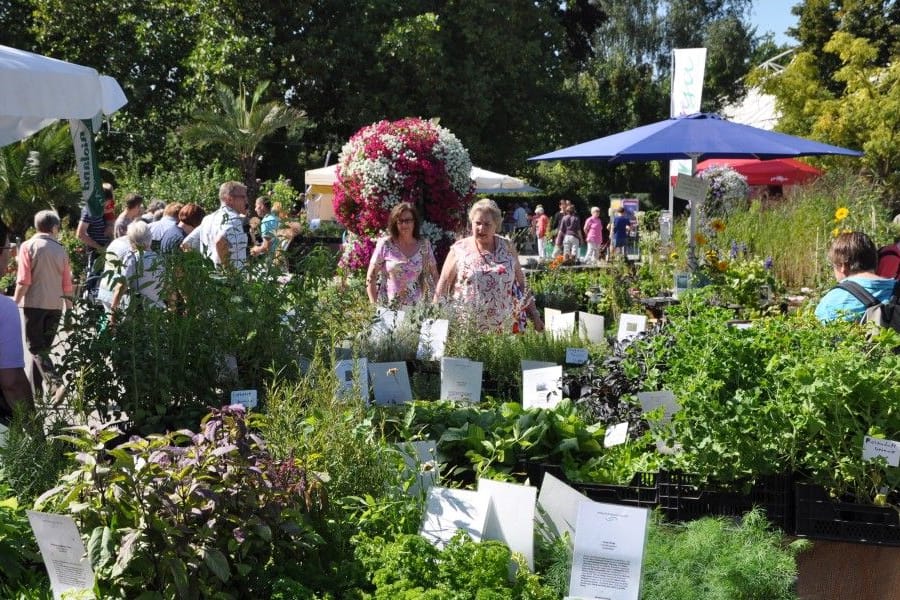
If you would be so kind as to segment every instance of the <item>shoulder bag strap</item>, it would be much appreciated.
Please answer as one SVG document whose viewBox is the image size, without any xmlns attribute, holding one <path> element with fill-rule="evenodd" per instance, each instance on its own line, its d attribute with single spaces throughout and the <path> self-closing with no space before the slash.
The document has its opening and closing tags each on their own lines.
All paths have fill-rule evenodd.
<svg viewBox="0 0 900 600">
<path fill-rule="evenodd" d="M 842 289 L 852 295 L 861 302 L 862 302 L 867 309 L 873 306 L 881 304 L 872 294 L 856 282 L 844 280 L 834 287 Z"/>
</svg>

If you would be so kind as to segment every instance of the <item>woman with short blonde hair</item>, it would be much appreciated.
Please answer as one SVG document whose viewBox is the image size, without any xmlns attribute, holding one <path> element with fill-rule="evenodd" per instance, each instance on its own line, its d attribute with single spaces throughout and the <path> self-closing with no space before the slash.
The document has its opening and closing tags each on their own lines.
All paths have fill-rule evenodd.
<svg viewBox="0 0 900 600">
<path fill-rule="evenodd" d="M 543 330 L 543 323 L 532 298 L 526 287 L 526 281 L 513 244 L 496 233 L 501 223 L 502 213 L 493 200 L 484 199 L 475 203 L 469 211 L 471 235 L 457 241 L 452 247 L 444 264 L 435 294 L 436 303 L 446 297 L 452 298 L 459 315 L 478 331 L 506 331 L 519 332 L 524 328 L 526 316 L 532 320 L 537 331 Z"/>
</svg>

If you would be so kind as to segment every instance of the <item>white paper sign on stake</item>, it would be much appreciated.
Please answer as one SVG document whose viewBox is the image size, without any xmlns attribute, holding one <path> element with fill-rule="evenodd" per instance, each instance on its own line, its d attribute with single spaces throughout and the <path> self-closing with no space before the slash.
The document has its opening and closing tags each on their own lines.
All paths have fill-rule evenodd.
<svg viewBox="0 0 900 600">
<path fill-rule="evenodd" d="M 676 197 L 693 202 L 700 202 L 705 199 L 708 187 L 708 182 L 700 177 L 696 177 L 679 173 L 677 176 L 676 183 L 673 194 Z"/>
<path fill-rule="evenodd" d="M 606 429 L 604 436 L 604 447 L 608 448 L 625 443 L 627 439 L 629 422 L 621 422 Z"/>
<path fill-rule="evenodd" d="M 686 291 L 690 288 L 691 278 L 691 274 L 687 272 L 679 272 L 674 274 L 674 288 L 673 297 L 677 299 Z"/>
<path fill-rule="evenodd" d="M 555 407 L 562 399 L 562 392 L 561 383 L 563 371 L 562 366 L 556 366 L 522 371 L 523 408 L 528 409 L 535 408 L 550 409 Z"/>
<path fill-rule="evenodd" d="M 624 313 L 620 315 L 617 339 L 620 342 L 634 337 L 646 330 L 646 325 L 647 317 L 643 315 L 637 315 Z"/>
<path fill-rule="evenodd" d="M 580 502 L 588 500 L 588 498 L 549 473 L 545 473 L 538 497 L 538 519 L 544 525 L 543 530 L 559 538 L 568 533 L 570 539 L 574 538 L 577 513 Z"/>
<path fill-rule="evenodd" d="M 664 409 L 664 413 L 660 423 L 665 424 L 671 421 L 672 416 L 680 409 L 680 406 L 675 398 L 674 393 L 670 390 L 663 390 L 659 391 L 650 391 L 638 392 L 636 395 L 644 413 L 648 413 L 663 405 Z"/>
<path fill-rule="evenodd" d="M 539 361 L 521 359 L 520 363 L 522 372 L 529 370 L 545 368 L 550 367 L 557 366 L 557 364 L 553 362 L 545 361 Z"/>
<path fill-rule="evenodd" d="M 361 358 L 356 360 L 348 359 L 338 360 L 335 364 L 335 371 L 338 383 L 336 392 L 339 398 L 348 398 L 357 384 L 359 387 L 360 395 L 362 400 L 365 404 L 369 404 L 369 387 L 368 364 L 367 358 Z"/>
<path fill-rule="evenodd" d="M 638 600 L 640 595 L 641 572 L 644 549 L 647 537 L 649 514 L 649 509 L 594 502 L 588 500 L 579 504 L 577 515 L 572 567 L 569 588 L 569 596 L 615 600 Z"/>
<path fill-rule="evenodd" d="M 402 361 L 395 362 L 370 363 L 368 369 L 376 405 L 391 405 L 412 402 L 412 393 L 406 363 Z"/>
<path fill-rule="evenodd" d="M 546 329 L 556 338 L 564 338 L 574 334 L 576 325 L 576 312 L 562 313 L 552 315 L 549 321 L 545 325 Z"/>
<path fill-rule="evenodd" d="M 417 358 L 421 360 L 439 360 L 443 357 L 449 330 L 449 321 L 446 319 L 427 319 L 422 322 L 417 351 Z"/>
<path fill-rule="evenodd" d="M 900 442 L 897 441 L 875 438 L 865 435 L 863 447 L 863 460 L 868 461 L 877 457 L 883 457 L 889 466 L 896 467 L 900 466 Z"/>
<path fill-rule="evenodd" d="M 544 320 L 545 328 L 549 328 L 551 323 L 557 316 L 562 315 L 562 310 L 546 307 L 544 309 Z"/>
<path fill-rule="evenodd" d="M 497 540 L 505 543 L 512 551 L 523 554 L 530 570 L 534 570 L 534 525 L 537 489 L 534 487 L 485 479 L 478 479 L 478 493 L 488 495 L 491 500 L 484 532 L 484 539 Z"/>
<path fill-rule="evenodd" d="M 585 364 L 589 358 L 589 353 L 587 349 L 581 348 L 567 348 L 566 351 L 565 360 L 566 364 L 579 365 Z"/>
<path fill-rule="evenodd" d="M 441 362 L 441 399 L 461 401 L 475 403 L 480 401 L 483 371 L 483 366 L 481 362 L 473 361 L 463 358 L 442 357 Z"/>
<path fill-rule="evenodd" d="M 436 449 L 436 442 L 432 440 L 419 441 L 401 442 L 396 444 L 404 459 L 407 469 L 407 475 L 415 474 L 416 480 L 406 492 L 411 496 L 417 496 L 438 484 L 439 468 Z"/>
<path fill-rule="evenodd" d="M 419 534 L 441 550 L 460 529 L 464 531 L 477 543 L 482 539 L 490 503 L 490 496 L 475 491 L 433 487 L 429 490 L 426 505 L 426 512 Z"/>
<path fill-rule="evenodd" d="M 603 316 L 580 311 L 578 312 L 579 332 L 581 337 L 594 344 L 599 344 L 604 342 L 605 338 L 605 321 Z"/>
<path fill-rule="evenodd" d="M 372 328 L 371 339 L 376 340 L 388 336 L 395 332 L 405 319 L 405 312 L 392 310 L 382 307 L 377 307 L 376 314 L 376 318 Z"/>
<path fill-rule="evenodd" d="M 73 519 L 69 516 L 46 513 L 28 510 L 26 512 L 49 576 L 54 599 L 59 600 L 64 592 L 83 590 L 92 590 L 94 586 L 94 574 L 78 529 Z"/>
<path fill-rule="evenodd" d="M 240 405 L 249 410 L 257 407 L 258 403 L 258 394 L 256 389 L 251 389 L 247 390 L 232 390 L 230 398 L 230 405 Z"/>
</svg>

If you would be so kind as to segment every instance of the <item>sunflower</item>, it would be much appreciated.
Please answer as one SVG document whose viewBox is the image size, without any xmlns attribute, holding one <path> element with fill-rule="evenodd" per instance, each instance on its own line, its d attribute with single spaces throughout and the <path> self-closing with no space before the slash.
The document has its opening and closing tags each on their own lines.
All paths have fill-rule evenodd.
<svg viewBox="0 0 900 600">
<path fill-rule="evenodd" d="M 718 234 L 724 232 L 726 225 L 724 221 L 718 218 L 716 218 L 711 220 L 709 224 L 711 229 Z"/>
<path fill-rule="evenodd" d="M 849 210 L 845 207 L 840 207 L 835 211 L 834 218 L 836 222 L 841 222 L 849 216 Z"/>
<path fill-rule="evenodd" d="M 699 232 L 695 234 L 694 239 L 695 243 L 699 246 L 703 246 L 707 244 L 708 240 L 706 236 L 702 233 Z"/>
</svg>

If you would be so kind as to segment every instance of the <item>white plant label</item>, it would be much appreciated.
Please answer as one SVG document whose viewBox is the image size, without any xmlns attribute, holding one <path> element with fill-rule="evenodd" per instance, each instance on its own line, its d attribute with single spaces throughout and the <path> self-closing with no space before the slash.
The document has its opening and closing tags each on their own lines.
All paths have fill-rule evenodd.
<svg viewBox="0 0 900 600">
<path fill-rule="evenodd" d="M 896 467 L 900 466 L 900 442 L 896 441 L 876 438 L 865 436 L 863 447 L 863 460 L 867 461 L 877 457 L 883 457 L 889 466 Z"/>
</svg>

